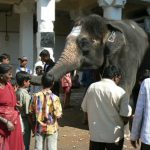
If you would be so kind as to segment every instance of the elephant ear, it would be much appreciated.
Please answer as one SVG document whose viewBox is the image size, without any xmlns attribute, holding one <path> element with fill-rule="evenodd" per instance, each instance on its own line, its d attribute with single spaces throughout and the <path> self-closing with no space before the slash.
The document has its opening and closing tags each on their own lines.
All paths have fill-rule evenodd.
<svg viewBox="0 0 150 150">
<path fill-rule="evenodd" d="M 126 41 L 123 31 L 118 24 L 108 23 L 110 24 L 107 24 L 109 32 L 108 30 L 108 32 L 104 41 L 103 40 L 106 49 L 105 50 L 105 54 L 108 56 L 110 56 L 118 52 L 126 45 Z"/>
</svg>

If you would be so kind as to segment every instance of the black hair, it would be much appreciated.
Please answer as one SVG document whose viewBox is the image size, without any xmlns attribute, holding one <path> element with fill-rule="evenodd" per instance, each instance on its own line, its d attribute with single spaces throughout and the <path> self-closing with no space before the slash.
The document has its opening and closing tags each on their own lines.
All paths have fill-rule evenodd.
<svg viewBox="0 0 150 150">
<path fill-rule="evenodd" d="M 18 85 L 17 84 L 17 82 L 15 78 L 12 78 L 11 81 L 12 86 Z"/>
<path fill-rule="evenodd" d="M 0 74 L 4 74 L 8 72 L 8 71 L 12 69 L 12 66 L 8 64 L 0 64 Z"/>
<path fill-rule="evenodd" d="M 107 78 L 112 79 L 114 77 L 118 76 L 122 76 L 122 72 L 121 71 L 118 67 L 111 65 L 109 66 L 104 69 L 103 78 Z"/>
<path fill-rule="evenodd" d="M 54 76 L 49 74 L 45 73 L 42 77 L 41 81 L 44 88 L 51 88 L 53 86 L 54 80 Z"/>
<path fill-rule="evenodd" d="M 3 62 L 4 59 L 9 59 L 10 61 L 10 55 L 8 54 L 4 53 L 0 55 L 0 62 Z"/>
<path fill-rule="evenodd" d="M 28 72 L 22 71 L 18 72 L 16 75 L 16 79 L 17 83 L 19 86 L 23 86 L 24 85 L 24 81 L 26 81 L 31 80 L 31 76 Z"/>
<path fill-rule="evenodd" d="M 139 81 L 143 82 L 141 81 L 145 80 L 143 79 L 150 78 L 150 70 L 149 69 L 145 69 L 139 78 Z"/>
<path fill-rule="evenodd" d="M 44 49 L 45 50 L 41 51 L 42 52 L 38 55 L 41 57 L 42 56 L 49 56 L 50 58 L 50 54 L 49 51 Z"/>
</svg>

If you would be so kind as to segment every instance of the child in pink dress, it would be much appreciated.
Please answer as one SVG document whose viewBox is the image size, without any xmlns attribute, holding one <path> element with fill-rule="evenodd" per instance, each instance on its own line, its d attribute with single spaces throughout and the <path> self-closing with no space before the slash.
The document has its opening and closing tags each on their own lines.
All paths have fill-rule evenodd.
<svg viewBox="0 0 150 150">
<path fill-rule="evenodd" d="M 63 108 L 66 108 L 64 109 L 69 108 L 71 107 L 70 102 L 71 90 L 72 84 L 71 75 L 72 74 L 68 73 L 67 74 L 63 76 L 61 80 L 61 84 L 63 89 L 64 95 Z"/>
</svg>

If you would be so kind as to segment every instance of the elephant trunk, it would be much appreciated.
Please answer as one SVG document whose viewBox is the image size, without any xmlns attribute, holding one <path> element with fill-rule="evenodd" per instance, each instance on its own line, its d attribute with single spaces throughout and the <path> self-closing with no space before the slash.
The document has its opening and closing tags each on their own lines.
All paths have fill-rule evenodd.
<svg viewBox="0 0 150 150">
<path fill-rule="evenodd" d="M 56 63 L 54 67 L 47 73 L 50 74 L 54 76 L 55 81 L 59 79 L 64 75 L 67 73 L 76 69 L 79 68 L 80 64 L 80 57 L 78 49 L 76 43 L 76 37 L 69 37 L 67 40 L 67 42 L 65 46 L 65 48 L 61 55 L 59 59 Z"/>
</svg>

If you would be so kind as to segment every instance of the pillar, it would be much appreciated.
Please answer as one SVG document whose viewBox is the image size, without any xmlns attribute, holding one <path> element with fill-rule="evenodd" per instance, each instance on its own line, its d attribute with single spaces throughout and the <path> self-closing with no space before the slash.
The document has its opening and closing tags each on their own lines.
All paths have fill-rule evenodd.
<svg viewBox="0 0 150 150">
<path fill-rule="evenodd" d="M 54 60 L 53 53 L 54 44 L 55 38 L 54 29 L 55 13 L 55 0 L 37 0 L 37 20 L 38 24 L 37 41 L 36 40 L 37 48 L 37 58 L 39 57 L 39 53 L 43 50 L 41 49 L 47 49 L 50 53 L 51 58 Z"/>
<path fill-rule="evenodd" d="M 122 9 L 124 6 L 126 2 L 126 0 L 98 0 L 99 7 L 100 5 L 103 9 L 103 17 L 107 19 L 114 20 L 121 20 L 122 18 Z"/>
<path fill-rule="evenodd" d="M 28 65 L 32 70 L 33 66 L 33 52 L 34 54 L 33 45 L 33 17 L 34 5 L 34 1 L 30 0 L 25 0 L 21 2 L 20 5 L 15 5 L 14 7 L 14 11 L 15 13 L 19 13 L 20 15 L 20 33 L 19 50 L 19 57 L 24 56 L 28 57 Z"/>
</svg>

